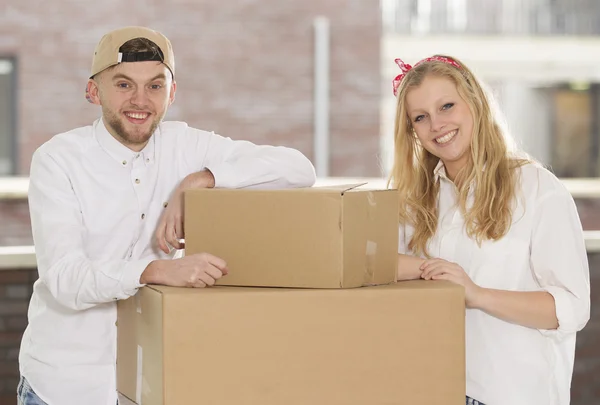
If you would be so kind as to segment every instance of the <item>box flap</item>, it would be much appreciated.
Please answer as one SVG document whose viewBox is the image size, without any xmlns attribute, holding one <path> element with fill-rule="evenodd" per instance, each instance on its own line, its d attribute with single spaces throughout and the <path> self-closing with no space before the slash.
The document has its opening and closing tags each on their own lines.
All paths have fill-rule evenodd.
<svg viewBox="0 0 600 405">
<path fill-rule="evenodd" d="M 363 286 L 389 283 L 395 281 L 397 269 L 397 261 L 398 227 L 394 219 L 397 215 L 398 205 L 398 195 L 397 190 L 383 190 L 379 192 L 366 190 L 362 191 L 350 192 L 344 197 L 343 212 L 343 249 L 344 261 L 343 288 L 359 285 Z M 391 217 L 390 213 L 397 213 Z"/>
<path fill-rule="evenodd" d="M 364 183 L 348 184 L 342 185 L 320 186 L 316 187 L 312 187 L 313 190 L 325 190 L 338 191 L 342 193 L 346 192 L 351 190 L 365 185 L 369 183 L 365 182 Z"/>
</svg>

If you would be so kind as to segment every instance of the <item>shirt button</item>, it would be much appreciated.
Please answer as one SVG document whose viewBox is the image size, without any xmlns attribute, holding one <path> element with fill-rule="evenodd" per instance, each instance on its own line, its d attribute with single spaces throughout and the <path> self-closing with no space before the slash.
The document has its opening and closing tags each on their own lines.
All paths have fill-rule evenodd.
<svg viewBox="0 0 600 405">
<path fill-rule="evenodd" d="M 168 206 L 168 202 L 164 202 L 163 205 L 164 209 L 165 208 Z"/>
<path fill-rule="evenodd" d="M 135 183 L 138 184 L 140 183 L 140 179 L 135 179 Z"/>
<path fill-rule="evenodd" d="M 122 162 L 122 166 L 123 164 L 125 166 L 127 163 L 126 159 L 125 161 L 124 159 Z"/>
<path fill-rule="evenodd" d="M 135 159 L 138 159 L 139 158 L 139 154 L 137 155 L 135 155 Z"/>
<path fill-rule="evenodd" d="M 145 214 L 143 212 L 141 215 L 141 219 L 144 219 L 145 218 Z"/>
<path fill-rule="evenodd" d="M 148 159 L 147 157 L 146 162 L 149 163 L 150 161 L 149 157 Z"/>
</svg>

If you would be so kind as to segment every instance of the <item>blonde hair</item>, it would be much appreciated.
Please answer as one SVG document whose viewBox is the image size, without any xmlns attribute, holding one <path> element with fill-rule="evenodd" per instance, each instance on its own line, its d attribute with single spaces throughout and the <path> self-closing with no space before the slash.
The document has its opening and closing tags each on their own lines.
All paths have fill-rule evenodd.
<svg viewBox="0 0 600 405">
<path fill-rule="evenodd" d="M 426 76 L 433 75 L 451 80 L 456 86 L 458 93 L 468 106 L 473 118 L 473 133 L 468 164 L 458 174 L 454 181 L 458 189 L 458 204 L 465 221 L 467 235 L 480 243 L 484 240 L 498 240 L 508 232 L 512 222 L 512 203 L 515 198 L 518 174 L 515 168 L 530 162 L 528 158 L 517 157 L 516 153 L 495 116 L 495 112 L 486 93 L 471 71 L 456 58 L 438 55 L 454 60 L 461 68 L 442 61 L 426 61 L 408 71 L 399 85 L 395 129 L 395 140 L 394 163 L 389 182 L 400 192 L 399 222 L 414 227 L 414 233 L 407 247 L 414 253 L 428 256 L 427 243 L 436 231 L 438 223 L 437 203 L 440 183 L 435 178 L 434 171 L 439 159 L 422 147 L 413 131 L 406 107 L 406 96 L 409 91 L 421 85 Z M 475 185 L 472 206 L 466 207 L 471 185 Z"/>
</svg>

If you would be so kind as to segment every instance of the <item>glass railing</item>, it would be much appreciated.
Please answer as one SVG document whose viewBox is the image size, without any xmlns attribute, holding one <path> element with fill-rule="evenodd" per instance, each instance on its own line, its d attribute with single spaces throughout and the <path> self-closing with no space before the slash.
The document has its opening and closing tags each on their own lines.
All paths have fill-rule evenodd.
<svg viewBox="0 0 600 405">
<path fill-rule="evenodd" d="M 510 35 L 541 36 L 552 35 L 561 36 L 565 35 L 592 36 L 600 35 L 600 2 L 592 0 L 380 0 L 384 34 L 419 35 L 457 34 L 462 35 Z"/>
</svg>

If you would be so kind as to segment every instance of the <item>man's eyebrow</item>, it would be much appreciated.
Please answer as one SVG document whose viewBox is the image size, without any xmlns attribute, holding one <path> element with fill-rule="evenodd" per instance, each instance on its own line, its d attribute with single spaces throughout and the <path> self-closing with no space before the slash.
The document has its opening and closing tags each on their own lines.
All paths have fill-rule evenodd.
<svg viewBox="0 0 600 405">
<path fill-rule="evenodd" d="M 159 79 L 166 80 L 166 77 L 164 73 L 161 73 L 157 75 L 148 81 L 151 81 L 149 82 L 154 81 Z"/>
<path fill-rule="evenodd" d="M 116 73 L 112 78 L 112 80 L 119 79 L 123 79 L 131 81 L 133 81 L 133 79 L 132 79 L 126 75 L 121 73 Z"/>
<path fill-rule="evenodd" d="M 134 82 L 134 80 L 128 76 L 122 73 L 116 73 L 112 78 L 112 80 L 123 79 Z M 166 77 L 164 73 L 161 73 L 149 80 L 149 82 L 154 81 L 159 79 L 166 80 Z"/>
</svg>

